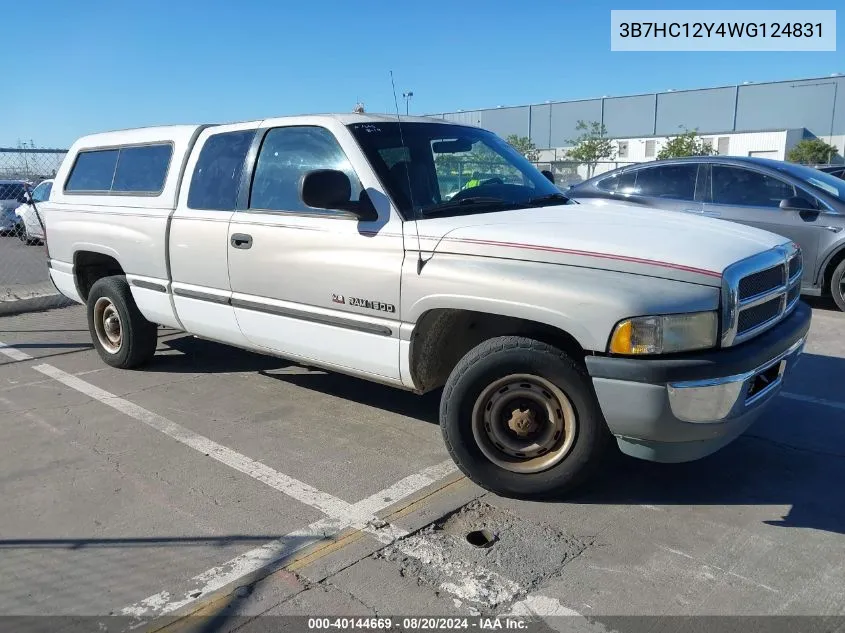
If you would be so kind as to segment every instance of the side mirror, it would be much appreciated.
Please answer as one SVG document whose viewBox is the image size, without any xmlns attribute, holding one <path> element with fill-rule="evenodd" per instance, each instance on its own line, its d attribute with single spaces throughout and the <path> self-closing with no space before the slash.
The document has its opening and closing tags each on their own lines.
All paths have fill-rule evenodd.
<svg viewBox="0 0 845 633">
<path fill-rule="evenodd" d="M 542 172 L 541 172 L 550 182 L 555 183 L 555 177 L 553 173 L 549 170 L 542 170 Z"/>
<path fill-rule="evenodd" d="M 779 208 L 783 210 L 812 211 L 817 211 L 818 209 L 812 202 L 801 196 L 797 196 L 784 199 L 779 203 Z"/>
<path fill-rule="evenodd" d="M 31 205 L 33 201 L 32 194 L 30 191 L 25 191 L 23 195 L 22 194 L 22 199 L 21 201 L 25 204 L 29 204 Z"/>
<path fill-rule="evenodd" d="M 300 199 L 309 207 L 320 209 L 342 210 L 352 213 L 362 220 L 375 220 L 378 216 L 377 212 L 366 193 L 362 193 L 360 201 L 351 201 L 351 183 L 347 174 L 339 170 L 321 169 L 308 172 L 301 178 L 299 188 Z"/>
</svg>

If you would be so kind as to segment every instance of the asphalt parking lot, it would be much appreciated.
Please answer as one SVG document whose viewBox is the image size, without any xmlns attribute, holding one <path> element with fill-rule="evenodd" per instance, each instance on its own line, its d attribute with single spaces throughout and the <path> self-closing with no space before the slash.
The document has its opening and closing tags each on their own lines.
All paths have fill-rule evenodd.
<svg viewBox="0 0 845 633">
<path fill-rule="evenodd" d="M 15 236 L 0 236 L 0 292 L 7 293 L 11 288 L 49 282 L 46 264 L 45 249 L 44 245 L 27 245 Z"/>
<path fill-rule="evenodd" d="M 189 627 L 179 616 L 194 613 L 208 630 L 258 630 L 257 615 L 535 615 L 561 631 L 575 621 L 594 629 L 615 616 L 748 615 L 845 616 L 845 391 L 845 315 L 816 303 L 807 351 L 771 411 L 736 442 L 707 459 L 680 465 L 656 465 L 618 457 L 594 484 L 570 499 L 544 503 L 507 500 L 485 493 L 457 474 L 442 444 L 437 422 L 438 394 L 422 397 L 218 345 L 163 329 L 155 362 L 141 371 L 117 371 L 104 365 L 92 348 L 82 307 L 0 317 L 0 481 L 4 510 L 0 516 L 0 615 L 89 616 L 103 620 L 88 630 L 116 630 L 106 616 L 122 616 L 120 627 Z M 465 537 L 484 528 L 495 538 L 491 547 L 473 547 Z"/>
</svg>

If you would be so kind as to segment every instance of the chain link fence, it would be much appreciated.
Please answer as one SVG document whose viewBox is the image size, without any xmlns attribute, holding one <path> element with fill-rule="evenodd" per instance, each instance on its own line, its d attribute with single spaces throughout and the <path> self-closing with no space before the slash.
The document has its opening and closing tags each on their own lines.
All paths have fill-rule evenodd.
<svg viewBox="0 0 845 633">
<path fill-rule="evenodd" d="M 57 301 L 57 294 L 49 279 L 41 223 L 32 205 L 28 204 L 24 196 L 28 191 L 36 200 L 47 197 L 50 184 L 45 182 L 54 177 L 67 152 L 63 149 L 0 148 L 0 315 L 26 310 L 41 309 L 52 306 Z"/>
<path fill-rule="evenodd" d="M 0 180 L 23 180 L 34 183 L 53 178 L 67 153 L 66 149 L 0 148 Z"/>
</svg>

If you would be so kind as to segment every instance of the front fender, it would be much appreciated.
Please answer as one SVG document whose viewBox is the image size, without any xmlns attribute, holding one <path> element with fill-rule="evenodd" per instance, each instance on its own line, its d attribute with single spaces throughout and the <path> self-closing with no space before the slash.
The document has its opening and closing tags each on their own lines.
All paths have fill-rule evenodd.
<svg viewBox="0 0 845 633">
<path fill-rule="evenodd" d="M 433 294 L 421 298 L 410 307 L 405 321 L 417 323 L 422 315 L 432 310 L 441 309 L 457 309 L 515 318 L 525 319 L 555 327 L 568 333 L 585 349 L 596 349 L 595 345 L 603 345 L 603 342 L 596 341 L 585 327 L 569 314 L 544 306 L 513 301 L 502 298 L 487 297 L 464 294 Z"/>
<path fill-rule="evenodd" d="M 551 326 L 568 333 L 587 351 L 605 351 L 612 328 L 622 319 L 649 314 L 667 314 L 716 310 L 719 304 L 719 288 L 670 279 L 602 269 L 540 262 L 447 254 L 438 254 L 425 264 L 419 275 L 413 265 L 407 263 L 403 273 L 401 309 L 403 324 L 403 339 L 407 340 L 422 315 L 433 309 L 461 309 L 523 319 Z"/>
<path fill-rule="evenodd" d="M 825 274 L 833 260 L 845 251 L 845 235 L 841 240 L 833 245 L 829 250 L 826 255 L 821 258 L 822 264 L 820 265 L 815 273 L 814 280 L 815 285 L 821 288 L 822 292 L 827 292 L 828 289 L 823 287 Z"/>
</svg>

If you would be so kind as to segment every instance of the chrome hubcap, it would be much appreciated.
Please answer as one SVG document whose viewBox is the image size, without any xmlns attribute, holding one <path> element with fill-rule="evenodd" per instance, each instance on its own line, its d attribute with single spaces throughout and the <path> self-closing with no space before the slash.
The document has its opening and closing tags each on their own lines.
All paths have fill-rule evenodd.
<svg viewBox="0 0 845 633">
<path fill-rule="evenodd" d="M 513 374 L 495 381 L 485 388 L 476 400 L 472 415 L 472 427 L 474 439 L 484 455 L 494 464 L 512 472 L 523 473 L 534 473 L 549 469 L 564 459 L 571 449 L 576 436 L 577 422 L 574 407 L 562 390 L 547 380 L 538 376 L 523 374 Z"/>
<path fill-rule="evenodd" d="M 94 308 L 94 322 L 95 332 L 99 342 L 106 351 L 111 354 L 115 354 L 120 351 L 122 340 L 122 328 L 119 314 L 113 303 L 107 297 L 101 297 L 96 302 Z"/>
</svg>

